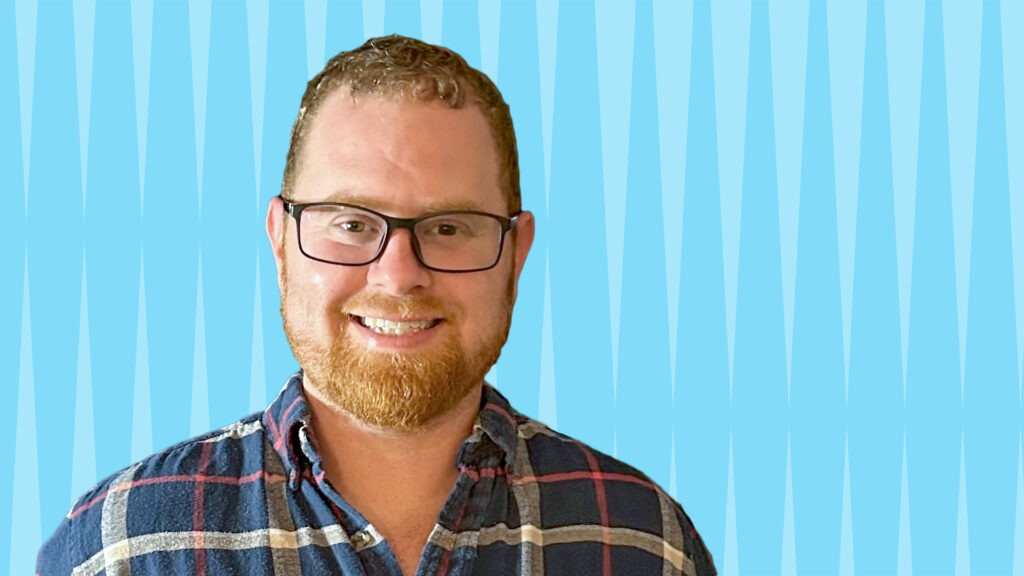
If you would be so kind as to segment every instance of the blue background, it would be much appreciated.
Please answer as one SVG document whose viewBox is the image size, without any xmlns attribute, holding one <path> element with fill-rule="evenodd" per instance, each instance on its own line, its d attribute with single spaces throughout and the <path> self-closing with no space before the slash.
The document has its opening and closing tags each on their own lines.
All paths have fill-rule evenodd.
<svg viewBox="0 0 1024 576">
<path fill-rule="evenodd" d="M 263 407 L 296 366 L 282 333 L 274 268 L 262 225 L 268 199 L 278 192 L 288 137 L 304 84 L 333 53 L 383 33 L 398 32 L 449 45 L 496 80 L 511 105 L 519 139 L 524 206 L 538 215 L 538 236 L 521 282 L 511 339 L 491 379 L 523 411 L 643 469 L 683 502 L 723 573 L 1024 573 L 1024 475 L 1021 454 L 1021 373 L 1024 333 L 1024 3 L 920 0 L 654 1 L 368 0 L 364 2 L 84 1 L 0 2 L 0 120 L 3 251 L 0 428 L 0 564 L 15 574 L 31 574 L 35 551 L 82 491 L 132 460 Z"/>
</svg>

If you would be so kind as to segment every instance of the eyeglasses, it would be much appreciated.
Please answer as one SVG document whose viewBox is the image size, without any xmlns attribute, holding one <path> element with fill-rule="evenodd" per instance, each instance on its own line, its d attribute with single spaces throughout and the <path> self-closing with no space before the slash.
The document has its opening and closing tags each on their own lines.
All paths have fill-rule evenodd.
<svg viewBox="0 0 1024 576">
<path fill-rule="evenodd" d="M 506 233 L 514 227 L 519 214 L 506 217 L 478 211 L 455 210 L 431 213 L 415 218 L 396 218 L 362 207 L 348 204 L 323 202 L 299 204 L 282 199 L 286 211 L 296 220 L 300 251 L 308 258 L 327 263 L 351 266 L 366 265 L 378 259 L 383 252 L 392 231 L 404 228 L 410 232 L 413 248 L 420 263 L 427 269 L 446 272 L 470 272 L 486 270 L 494 267 L 500 259 Z"/>
</svg>

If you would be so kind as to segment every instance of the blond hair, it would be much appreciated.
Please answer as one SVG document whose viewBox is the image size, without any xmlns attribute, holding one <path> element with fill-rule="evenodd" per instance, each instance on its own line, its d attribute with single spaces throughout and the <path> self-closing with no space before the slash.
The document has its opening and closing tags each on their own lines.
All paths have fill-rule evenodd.
<svg viewBox="0 0 1024 576">
<path fill-rule="evenodd" d="M 488 122 L 495 145 L 499 169 L 499 183 L 511 214 L 521 211 L 521 200 L 517 146 L 509 108 L 496 86 L 485 74 L 473 68 L 458 54 L 446 48 L 403 36 L 391 36 L 372 38 L 354 50 L 342 52 L 330 59 L 322 71 L 308 82 L 292 132 L 282 185 L 282 196 L 290 197 L 309 128 L 325 98 L 340 87 L 346 86 L 353 97 L 361 95 L 376 95 L 427 102 L 439 100 L 456 109 L 464 107 L 468 101 L 482 112 Z"/>
</svg>

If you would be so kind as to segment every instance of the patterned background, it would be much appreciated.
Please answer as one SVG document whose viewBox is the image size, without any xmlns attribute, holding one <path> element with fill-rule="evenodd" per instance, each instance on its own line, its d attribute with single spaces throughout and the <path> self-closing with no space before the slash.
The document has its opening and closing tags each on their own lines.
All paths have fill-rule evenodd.
<svg viewBox="0 0 1024 576">
<path fill-rule="evenodd" d="M 512 336 L 492 378 L 520 409 L 643 469 L 683 502 L 724 573 L 1024 573 L 1024 474 L 1021 462 L 1021 372 L 1024 331 L 1024 284 L 1024 2 L 910 0 L 638 0 L 583 2 L 576 0 L 388 0 L 298 2 L 0 1 L 0 118 L 3 251 L 0 431 L 0 564 L 15 574 L 31 574 L 35 551 L 81 491 L 134 459 L 263 407 L 296 366 L 282 334 L 273 262 L 262 226 L 267 202 L 278 191 L 289 131 L 305 81 L 335 52 L 388 31 L 451 45 L 496 80 L 511 105 L 520 142 L 524 204 L 538 216 L 539 234 L 522 279 Z"/>
</svg>

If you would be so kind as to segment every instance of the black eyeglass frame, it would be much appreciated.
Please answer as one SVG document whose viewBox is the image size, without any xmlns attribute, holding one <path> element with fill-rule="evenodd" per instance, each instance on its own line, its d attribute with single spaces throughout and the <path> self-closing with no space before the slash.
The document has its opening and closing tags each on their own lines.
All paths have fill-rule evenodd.
<svg viewBox="0 0 1024 576">
<path fill-rule="evenodd" d="M 316 261 L 343 266 L 364 266 L 379 259 L 390 240 L 392 232 L 397 229 L 405 229 L 409 231 L 415 254 L 420 265 L 429 270 L 448 273 L 464 273 L 484 271 L 494 268 L 500 261 L 503 251 L 506 234 L 515 226 L 521 211 L 508 217 L 480 211 L 468 210 L 451 210 L 428 213 L 414 218 L 403 218 L 393 217 L 362 206 L 351 204 L 332 202 L 294 203 L 279 195 L 286 213 L 293 217 L 296 223 L 296 235 L 300 251 L 306 257 Z M 415 226 L 422 221 L 439 216 L 452 214 L 469 214 L 487 216 L 499 222 L 501 231 L 497 254 L 493 263 L 484 267 L 454 270 L 430 266 L 425 262 L 415 230 Z M 302 244 L 301 225 L 301 214 L 306 208 L 328 206 L 357 209 L 378 217 L 385 222 L 385 229 L 378 247 L 373 257 L 361 263 L 343 263 L 316 257 L 307 253 Z"/>
</svg>

